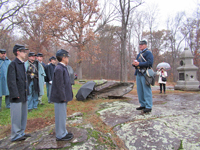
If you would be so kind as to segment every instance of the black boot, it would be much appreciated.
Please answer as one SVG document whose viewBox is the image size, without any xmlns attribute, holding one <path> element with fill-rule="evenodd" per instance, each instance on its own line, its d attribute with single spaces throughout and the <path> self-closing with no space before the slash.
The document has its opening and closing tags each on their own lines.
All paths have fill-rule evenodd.
<svg viewBox="0 0 200 150">
<path fill-rule="evenodd" d="M 142 110 L 146 108 L 144 107 L 140 107 L 142 106 L 139 107 L 135 109 L 138 110 Z"/>
</svg>

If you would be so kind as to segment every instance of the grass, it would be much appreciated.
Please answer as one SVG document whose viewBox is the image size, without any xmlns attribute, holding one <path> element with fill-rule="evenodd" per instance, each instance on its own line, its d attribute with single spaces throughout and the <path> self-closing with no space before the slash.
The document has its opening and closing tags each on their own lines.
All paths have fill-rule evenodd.
<svg viewBox="0 0 200 150">
<path fill-rule="evenodd" d="M 44 91 L 45 93 L 42 98 L 42 102 L 46 105 L 38 105 L 38 110 L 33 110 L 33 111 L 28 113 L 28 119 L 40 118 L 53 117 L 54 115 L 54 106 L 53 104 L 49 104 L 48 101 L 46 93 L 46 87 L 44 87 Z M 3 97 L 2 102 L 2 109 L 0 113 L 0 126 L 2 126 L 7 125 L 11 123 L 10 116 L 10 109 L 5 108 L 5 97 Z M 81 86 L 80 84 L 75 84 L 77 85 L 73 85 L 73 92 L 75 96 L 78 90 Z M 71 105 L 71 107 L 76 109 L 75 105 Z"/>
<path fill-rule="evenodd" d="M 3 97 L 2 100 L 2 104 L 0 114 L 0 127 L 5 125 L 10 124 L 10 109 L 5 108 L 6 104 L 5 103 L 5 97 Z"/>
<path fill-rule="evenodd" d="M 42 98 L 42 103 L 43 101 L 44 105 L 38 105 L 38 109 L 36 110 L 34 110 L 28 113 L 27 124 L 27 129 L 30 123 L 31 125 L 31 122 L 36 122 L 36 120 L 40 118 L 40 124 L 42 119 L 46 121 L 45 122 L 44 124 L 49 125 L 53 123 L 54 121 L 54 106 L 53 104 L 49 104 L 48 101 L 46 91 L 46 87 L 44 87 L 44 92 L 45 92 Z M 5 131 L 3 130 L 10 129 L 11 124 L 10 113 L 10 109 L 5 108 L 5 97 L 3 97 L 2 101 L 2 105 L 0 113 L 0 138 L 1 136 L 2 138 L 1 134 L 2 135 L 1 133 Z M 73 92 L 75 96 L 78 90 L 81 86 L 81 84 L 76 84 L 74 85 L 73 86 Z M 68 107 L 71 107 L 72 111 L 72 112 L 76 112 L 78 109 L 77 110 L 77 106 L 74 102 L 74 104 L 67 103 L 70 105 Z M 31 132 L 34 127 L 34 125 L 30 126 L 31 129 L 27 131 Z M 74 97 L 73 101 L 76 101 Z"/>
</svg>

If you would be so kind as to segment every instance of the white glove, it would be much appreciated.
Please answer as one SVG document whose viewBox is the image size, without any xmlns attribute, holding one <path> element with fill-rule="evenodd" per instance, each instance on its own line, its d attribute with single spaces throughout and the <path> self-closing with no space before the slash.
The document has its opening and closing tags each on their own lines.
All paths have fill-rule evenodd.
<svg viewBox="0 0 200 150">
<path fill-rule="evenodd" d="M 49 84 L 52 84 L 52 81 L 49 81 Z"/>
</svg>

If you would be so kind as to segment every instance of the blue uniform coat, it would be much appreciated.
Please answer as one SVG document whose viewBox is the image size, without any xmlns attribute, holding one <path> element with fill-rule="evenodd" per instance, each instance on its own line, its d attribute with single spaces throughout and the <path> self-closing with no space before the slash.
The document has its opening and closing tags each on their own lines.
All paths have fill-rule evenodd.
<svg viewBox="0 0 200 150">
<path fill-rule="evenodd" d="M 52 87 L 51 91 L 50 100 L 52 102 L 59 103 L 63 103 L 63 102 L 67 103 L 67 102 L 72 100 L 73 99 L 73 95 L 71 83 L 69 75 L 67 68 L 67 67 L 60 63 L 59 62 L 54 71 Z"/>
<path fill-rule="evenodd" d="M 15 58 L 10 64 L 8 68 L 7 79 L 8 88 L 10 93 L 9 98 L 10 96 L 10 102 L 12 103 L 25 102 L 27 101 L 28 87 L 27 77 L 25 68 L 23 63 L 17 58 Z"/>
<path fill-rule="evenodd" d="M 55 67 L 57 67 L 53 64 L 51 62 L 48 66 L 47 64 L 45 70 L 46 68 L 45 72 L 46 70 L 46 82 L 52 81 Z"/>
<path fill-rule="evenodd" d="M 137 58 L 136 58 L 139 63 L 140 70 L 142 68 L 149 68 L 153 66 L 153 60 L 154 62 L 153 54 L 147 49 L 144 50 L 137 55 Z M 135 70 L 135 75 L 140 74 L 138 75 L 143 75 L 139 72 L 138 67 L 135 67 L 136 71 Z M 146 62 L 141 58 L 140 54 L 143 54 L 141 55 L 145 58 Z"/>
<path fill-rule="evenodd" d="M 7 84 L 7 73 L 8 67 L 11 61 L 6 57 L 5 60 L 4 60 L 0 58 L 0 97 L 4 96 L 2 95 L 8 96 L 9 94 L 9 92 Z"/>
</svg>

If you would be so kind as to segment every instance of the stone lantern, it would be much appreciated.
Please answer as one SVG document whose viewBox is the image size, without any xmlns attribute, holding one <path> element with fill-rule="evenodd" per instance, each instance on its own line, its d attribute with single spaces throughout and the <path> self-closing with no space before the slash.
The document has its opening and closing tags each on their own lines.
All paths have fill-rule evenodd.
<svg viewBox="0 0 200 150">
<path fill-rule="evenodd" d="M 177 69 L 179 76 L 177 83 L 178 84 L 174 86 L 175 91 L 176 90 L 194 91 L 198 91 L 199 89 L 199 81 L 197 79 L 197 73 L 198 67 L 196 67 L 193 63 L 193 59 L 194 57 L 191 52 L 188 48 L 185 48 L 180 57 L 180 67 L 177 68 Z"/>
</svg>

